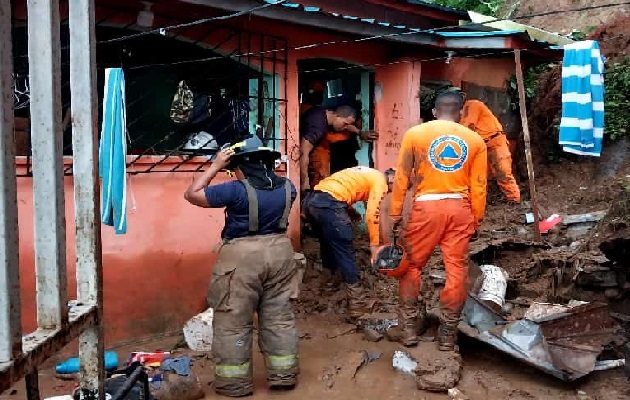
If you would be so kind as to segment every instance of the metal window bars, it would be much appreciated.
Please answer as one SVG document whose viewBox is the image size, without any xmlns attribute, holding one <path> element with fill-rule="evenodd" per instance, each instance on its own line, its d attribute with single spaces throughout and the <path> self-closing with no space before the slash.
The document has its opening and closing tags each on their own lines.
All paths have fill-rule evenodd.
<svg viewBox="0 0 630 400">
<path fill-rule="evenodd" d="M 13 129 L 11 6 L 9 0 L 0 0 L 0 165 L 2 169 L 0 183 L 0 214 L 2 221 L 0 236 L 0 253 L 4 265 L 0 274 L 0 393 L 22 378 L 26 378 L 28 400 L 39 399 L 38 368 L 43 362 L 74 339 L 79 337 L 80 369 L 80 390 L 82 399 L 103 399 L 104 371 L 102 325 L 102 276 L 97 164 L 97 117 L 94 12 L 94 0 L 70 2 L 69 13 L 70 37 L 70 83 L 72 95 L 73 123 L 74 200 L 75 204 L 77 301 L 68 302 L 66 271 L 66 221 L 64 199 L 62 141 L 59 128 L 61 124 L 59 12 L 59 0 L 28 0 L 28 56 L 32 61 L 29 66 L 30 104 L 35 235 L 34 241 L 37 296 L 37 330 L 22 336 L 21 323 L 15 145 Z"/>
<path fill-rule="evenodd" d="M 197 172 L 208 166 L 209 158 L 199 157 L 209 152 L 186 149 L 187 144 L 195 132 L 204 131 L 212 135 L 211 139 L 229 135 L 241 121 L 233 120 L 231 124 L 225 124 L 225 109 L 212 115 L 218 122 L 209 121 L 204 127 L 197 124 L 175 124 L 170 118 L 170 105 L 180 80 L 187 82 L 195 94 L 213 93 L 213 98 L 234 99 L 248 103 L 249 109 L 245 122 L 248 133 L 258 133 L 267 145 L 287 155 L 288 124 L 286 119 L 287 105 L 288 46 L 286 39 L 239 29 L 213 22 L 201 31 L 188 32 L 186 28 L 170 31 L 165 36 L 157 33 L 118 41 L 110 40 L 136 32 L 126 27 L 117 27 L 104 20 L 96 28 L 99 62 L 97 76 L 100 91 L 105 66 L 122 66 L 125 73 L 127 96 L 128 163 L 127 168 L 129 175 L 157 172 Z M 26 168 L 21 168 L 17 176 L 32 176 L 30 157 L 26 155 Z M 64 134 L 64 154 L 71 154 L 70 135 Z M 74 166 L 66 161 L 65 175 L 73 175 Z M 71 47 L 64 43 L 66 35 L 62 26 L 62 50 Z M 197 143 L 203 148 L 210 144 L 210 139 Z M 67 54 L 62 52 L 62 65 L 68 63 Z M 61 93 L 68 81 L 63 78 Z"/>
</svg>

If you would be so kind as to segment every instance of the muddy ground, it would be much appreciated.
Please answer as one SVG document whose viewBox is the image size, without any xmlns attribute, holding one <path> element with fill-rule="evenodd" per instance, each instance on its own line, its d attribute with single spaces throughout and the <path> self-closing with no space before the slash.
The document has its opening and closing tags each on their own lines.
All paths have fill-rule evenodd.
<svg viewBox="0 0 630 400">
<path fill-rule="evenodd" d="M 607 298 L 601 288 L 587 289 L 553 282 L 558 268 L 571 268 L 570 256 L 601 256 L 600 244 L 616 237 L 630 238 L 626 224 L 630 209 L 630 165 L 627 161 L 615 166 L 615 174 L 608 178 L 599 178 L 603 163 L 587 160 L 567 162 L 540 168 L 538 187 L 543 216 L 556 212 L 563 215 L 613 209 L 608 218 L 576 238 L 564 227 L 546 235 L 543 243 L 532 244 L 532 226 L 524 223 L 528 205 L 510 206 L 505 203 L 495 184 L 491 183 L 487 216 L 479 239 L 471 244 L 472 260 L 478 262 L 491 262 L 505 269 L 510 277 L 507 297 L 513 306 L 512 317 L 520 317 L 531 301 L 603 300 L 622 313 L 627 306 L 630 294 L 621 288 L 615 299 Z M 298 398 L 314 400 L 324 397 L 339 399 L 447 399 L 448 395 L 416 390 L 415 380 L 392 369 L 392 354 L 402 346 L 385 339 L 375 342 L 365 340 L 364 335 L 344 321 L 344 294 L 330 285 L 331 278 L 320 267 L 317 241 L 306 239 L 303 247 L 308 263 L 300 297 L 295 306 L 300 336 L 301 377 L 299 386 L 292 392 L 269 392 L 266 387 L 262 360 L 257 351 L 255 357 L 256 392 L 252 399 L 281 398 Z M 589 399 L 613 400 L 630 398 L 630 384 L 621 369 L 593 373 L 585 379 L 570 384 L 559 381 L 471 339 L 460 337 L 460 349 L 463 361 L 462 378 L 457 387 L 472 400 L 505 399 Z M 359 235 L 356 245 L 359 265 L 364 269 L 364 282 L 370 289 L 371 305 L 376 313 L 395 311 L 397 282 L 372 273 L 366 268 L 369 262 L 368 246 L 364 236 Z M 443 274 L 438 250 L 423 272 L 423 290 L 430 308 L 436 304 Z M 43 397 L 71 393 L 76 383 L 55 378 L 52 361 L 39 373 Z M 192 355 L 195 361 L 194 367 L 208 398 L 217 398 L 212 391 L 213 365 L 206 355 L 179 349 L 178 353 Z M 132 351 L 170 350 L 182 338 L 174 337 L 115 349 L 122 360 Z M 24 385 L 20 382 L 13 390 L 0 395 L 0 400 L 25 399 Z M 421 351 L 436 352 L 434 326 L 424 337 Z M 381 356 L 376 360 L 361 367 L 364 352 Z M 578 395 L 578 389 L 590 396 Z"/>
</svg>

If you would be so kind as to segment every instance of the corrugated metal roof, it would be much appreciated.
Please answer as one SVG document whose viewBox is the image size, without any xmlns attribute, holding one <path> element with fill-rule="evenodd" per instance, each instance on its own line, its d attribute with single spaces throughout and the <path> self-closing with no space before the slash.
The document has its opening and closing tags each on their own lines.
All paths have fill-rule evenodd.
<svg viewBox="0 0 630 400">
<path fill-rule="evenodd" d="M 516 30 L 501 30 L 497 31 L 456 31 L 429 31 L 430 33 L 434 33 L 440 36 L 447 37 L 475 37 L 473 38 L 484 37 L 507 36 L 520 34 L 526 31 Z"/>
<path fill-rule="evenodd" d="M 368 24 L 397 29 L 421 33 L 436 37 L 457 39 L 458 38 L 472 38 L 470 39 L 489 37 L 516 36 L 529 40 L 538 45 L 547 44 L 547 42 L 537 40 L 533 40 L 525 29 L 519 30 L 496 30 L 492 31 L 466 30 L 465 26 L 452 27 L 458 31 L 440 30 L 441 29 L 429 30 L 401 25 L 395 25 L 385 21 L 378 21 L 373 18 L 361 18 L 357 16 L 345 15 L 335 12 L 323 10 L 321 7 L 305 5 L 293 2 L 288 2 L 280 3 L 280 0 L 261 0 L 266 3 L 278 5 L 289 9 L 300 10 L 307 13 L 316 13 L 337 18 L 354 21 L 359 21 Z M 443 7 L 421 1 L 401 0 L 406 3 L 419 5 L 436 7 L 450 11 L 456 11 L 447 7 Z"/>
</svg>

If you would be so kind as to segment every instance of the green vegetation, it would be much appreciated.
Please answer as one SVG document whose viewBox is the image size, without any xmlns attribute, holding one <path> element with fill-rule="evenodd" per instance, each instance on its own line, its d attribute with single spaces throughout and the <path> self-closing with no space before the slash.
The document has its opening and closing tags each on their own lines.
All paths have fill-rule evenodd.
<svg viewBox="0 0 630 400">
<path fill-rule="evenodd" d="M 528 104 L 538 96 L 538 82 L 540 75 L 546 72 L 552 68 L 555 64 L 543 64 L 531 67 L 525 69 L 523 75 L 526 104 Z M 511 107 L 516 112 L 519 108 L 519 97 L 516 78 L 516 75 L 512 75 L 508 80 L 507 85 L 507 90 L 510 97 Z"/>
<path fill-rule="evenodd" d="M 630 57 L 627 57 L 623 60 L 606 65 L 605 78 L 604 77 L 605 89 L 605 135 L 611 139 L 615 140 L 630 134 L 630 103 Z"/>
<path fill-rule="evenodd" d="M 605 138 L 612 140 L 616 140 L 625 136 L 630 135 L 630 103 L 630 56 L 624 59 L 616 62 L 608 62 L 605 66 Z M 538 84 L 538 80 L 541 74 L 549 70 L 555 64 L 545 64 L 528 68 L 524 72 L 524 82 L 526 98 L 526 102 L 528 105 L 537 98 L 539 89 Z M 513 110 L 518 110 L 518 94 L 515 75 L 507 81 L 507 87 L 511 100 L 511 105 Z M 557 132 L 557 125 L 554 130 Z"/>
<path fill-rule="evenodd" d="M 443 6 L 449 7 L 463 11 L 474 11 L 485 15 L 496 16 L 498 11 L 505 2 L 505 0 L 429 0 L 428 2 Z"/>
</svg>

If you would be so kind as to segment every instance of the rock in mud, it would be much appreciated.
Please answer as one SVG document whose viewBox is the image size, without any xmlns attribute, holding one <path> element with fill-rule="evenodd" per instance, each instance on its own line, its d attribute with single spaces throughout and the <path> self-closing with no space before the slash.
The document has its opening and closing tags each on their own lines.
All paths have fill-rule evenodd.
<svg viewBox="0 0 630 400">
<path fill-rule="evenodd" d="M 383 339 L 383 335 L 375 330 L 370 328 L 364 328 L 363 331 L 364 339 L 371 342 L 377 342 Z"/>
<path fill-rule="evenodd" d="M 466 395 L 462 393 L 459 389 L 455 388 L 451 388 L 450 390 L 449 388 L 447 393 L 449 397 L 449 400 L 471 400 Z"/>
<path fill-rule="evenodd" d="M 385 334 L 389 328 L 398 325 L 398 321 L 396 313 L 370 313 L 362 316 L 357 322 L 357 326 L 363 329 L 370 329 L 375 331 L 381 334 Z"/>
<path fill-rule="evenodd" d="M 445 392 L 455 387 L 458 383 L 461 377 L 462 367 L 462 358 L 458 352 L 439 351 L 434 343 L 421 343 L 418 347 L 409 350 L 411 357 L 417 362 L 416 373 L 416 381 L 418 390 L 425 390 L 435 392 Z"/>
</svg>

